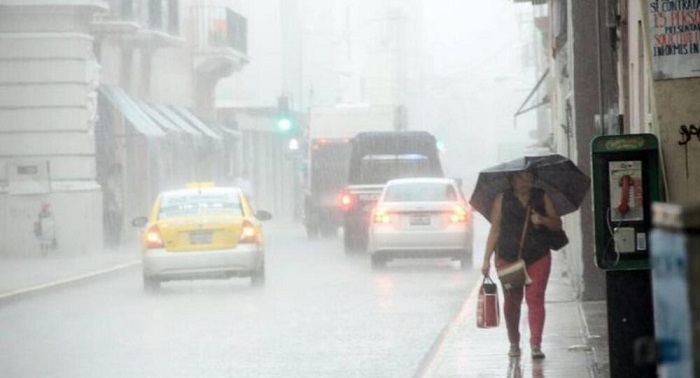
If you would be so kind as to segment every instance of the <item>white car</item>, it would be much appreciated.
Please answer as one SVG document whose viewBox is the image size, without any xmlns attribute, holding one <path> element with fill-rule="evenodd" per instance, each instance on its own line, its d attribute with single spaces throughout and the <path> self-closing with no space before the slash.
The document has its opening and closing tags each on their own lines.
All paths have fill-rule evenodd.
<svg viewBox="0 0 700 378">
<path fill-rule="evenodd" d="M 459 260 L 461 269 L 471 268 L 472 262 L 473 229 L 471 209 L 455 180 L 444 178 L 408 178 L 392 180 L 387 183 L 373 212 L 369 232 L 368 252 L 371 257 L 372 268 L 383 268 L 388 261 L 397 258 L 450 258 Z"/>
</svg>

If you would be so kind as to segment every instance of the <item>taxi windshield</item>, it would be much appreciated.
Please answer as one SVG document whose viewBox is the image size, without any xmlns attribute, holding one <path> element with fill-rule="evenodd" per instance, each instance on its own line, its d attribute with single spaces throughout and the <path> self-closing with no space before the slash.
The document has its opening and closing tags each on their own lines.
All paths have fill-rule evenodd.
<svg viewBox="0 0 700 378">
<path fill-rule="evenodd" d="M 243 209 L 239 197 L 236 192 L 230 191 L 182 191 L 163 195 L 158 215 L 159 219 L 164 219 L 189 216 L 210 215 L 230 215 L 243 216 Z"/>
</svg>

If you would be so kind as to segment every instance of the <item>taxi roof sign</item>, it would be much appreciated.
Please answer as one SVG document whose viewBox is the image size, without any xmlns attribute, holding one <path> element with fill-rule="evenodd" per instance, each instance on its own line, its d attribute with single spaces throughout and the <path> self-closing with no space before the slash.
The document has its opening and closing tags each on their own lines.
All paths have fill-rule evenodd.
<svg viewBox="0 0 700 378">
<path fill-rule="evenodd" d="M 215 183 L 213 182 L 190 182 L 186 184 L 186 188 L 191 189 L 202 188 L 206 188 L 215 187 Z"/>
</svg>

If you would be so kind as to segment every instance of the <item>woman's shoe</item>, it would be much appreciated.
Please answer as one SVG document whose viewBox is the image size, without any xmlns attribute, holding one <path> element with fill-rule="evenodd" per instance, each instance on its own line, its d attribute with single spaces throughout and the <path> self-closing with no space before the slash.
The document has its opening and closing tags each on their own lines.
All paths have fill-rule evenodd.
<svg viewBox="0 0 700 378">
<path fill-rule="evenodd" d="M 532 359 L 543 359 L 545 358 L 545 354 L 544 354 L 539 346 L 533 346 L 531 352 Z"/>
<path fill-rule="evenodd" d="M 511 344 L 508 354 L 509 357 L 520 357 L 521 353 L 520 347 L 516 344 Z"/>
</svg>

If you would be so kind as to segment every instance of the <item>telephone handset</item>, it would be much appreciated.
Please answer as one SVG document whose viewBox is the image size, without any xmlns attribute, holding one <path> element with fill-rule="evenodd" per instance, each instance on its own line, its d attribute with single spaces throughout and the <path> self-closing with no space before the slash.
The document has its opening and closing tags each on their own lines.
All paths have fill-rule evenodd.
<svg viewBox="0 0 700 378">
<path fill-rule="evenodd" d="M 610 220 L 614 222 L 644 221 L 642 174 L 642 161 L 613 161 L 609 162 L 610 202 Z"/>
<path fill-rule="evenodd" d="M 631 179 L 631 175 L 625 175 L 620 179 L 621 193 L 621 198 L 617 208 L 620 214 L 625 215 L 629 210 L 629 198 Z"/>
<path fill-rule="evenodd" d="M 642 161 L 613 161 L 609 163 L 610 197 L 610 209 L 611 233 L 613 237 L 615 251 L 619 253 L 631 253 L 642 250 L 646 250 L 645 242 L 645 232 L 636 229 L 634 223 L 644 221 L 644 213 L 642 185 Z"/>
</svg>

